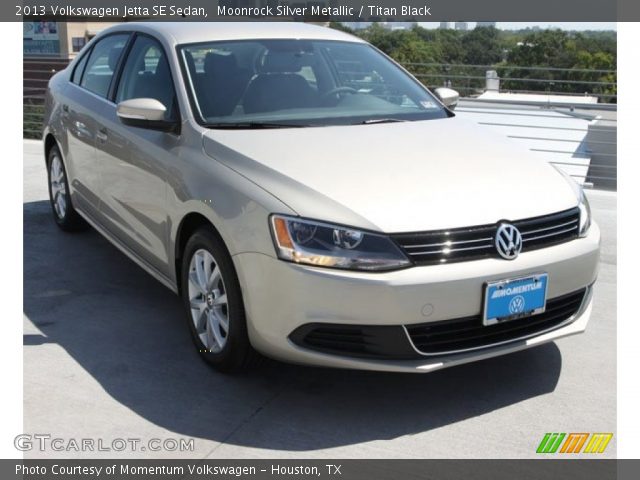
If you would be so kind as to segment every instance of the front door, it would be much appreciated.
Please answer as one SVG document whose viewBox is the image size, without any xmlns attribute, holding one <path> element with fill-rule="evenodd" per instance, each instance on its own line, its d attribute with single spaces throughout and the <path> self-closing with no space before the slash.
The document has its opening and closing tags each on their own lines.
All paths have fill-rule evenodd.
<svg viewBox="0 0 640 480">
<path fill-rule="evenodd" d="M 154 39 L 145 35 L 137 35 L 126 58 L 115 94 L 115 104 L 110 105 L 103 115 L 101 129 L 105 136 L 97 145 L 97 155 L 101 170 L 102 192 L 101 214 L 109 229 L 131 250 L 162 274 L 169 275 L 167 195 L 167 170 L 172 167 L 174 152 L 178 145 L 179 136 L 175 134 L 124 125 L 116 116 L 117 103 L 134 98 L 155 98 L 167 107 L 166 119 L 173 119 L 177 114 L 175 92 L 168 61 L 161 45 Z"/>
</svg>

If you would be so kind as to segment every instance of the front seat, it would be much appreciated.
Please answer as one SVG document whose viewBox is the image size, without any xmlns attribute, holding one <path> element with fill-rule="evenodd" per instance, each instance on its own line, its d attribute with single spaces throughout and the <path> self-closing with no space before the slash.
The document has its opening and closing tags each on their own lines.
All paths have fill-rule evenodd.
<svg viewBox="0 0 640 480">
<path fill-rule="evenodd" d="M 129 81 L 130 89 L 124 92 L 124 98 L 152 98 L 157 100 L 167 108 L 166 118 L 172 118 L 175 105 L 175 97 L 173 88 L 173 84 L 168 64 L 165 58 L 160 58 L 154 73 L 146 69 L 145 60 L 144 55 L 138 60 L 138 64 L 134 74 L 136 76 Z"/>
<path fill-rule="evenodd" d="M 204 91 L 204 101 L 201 107 L 204 117 L 217 117 L 230 115 L 234 111 L 240 100 L 249 81 L 250 75 L 248 71 L 238 67 L 235 55 L 210 52 L 205 56 L 203 81 Z"/>
<path fill-rule="evenodd" d="M 108 54 L 108 66 L 111 72 L 115 72 L 124 47 L 116 46 L 111 49 Z"/>
<path fill-rule="evenodd" d="M 260 73 L 251 81 L 244 96 L 243 105 L 245 113 L 258 113 L 297 108 L 308 108 L 320 105 L 317 92 L 312 88 L 304 77 L 299 74 L 300 68 L 298 57 L 290 53 L 270 53 L 264 59 Z"/>
<path fill-rule="evenodd" d="M 173 109 L 175 105 L 175 93 L 173 87 L 173 83 L 168 63 L 165 58 L 161 58 L 157 66 L 155 73 L 152 77 L 149 87 L 148 97 L 154 98 L 162 103 L 167 109 L 167 117 L 171 119 Z"/>
</svg>

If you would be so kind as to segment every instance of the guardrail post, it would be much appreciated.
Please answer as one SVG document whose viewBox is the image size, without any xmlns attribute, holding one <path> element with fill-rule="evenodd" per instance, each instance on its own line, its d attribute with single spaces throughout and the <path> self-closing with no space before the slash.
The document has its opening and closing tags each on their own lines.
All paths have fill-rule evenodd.
<svg viewBox="0 0 640 480">
<path fill-rule="evenodd" d="M 496 70 L 490 70 L 486 72 L 486 87 L 485 87 L 487 91 L 493 91 L 500 92 L 500 79 Z"/>
</svg>

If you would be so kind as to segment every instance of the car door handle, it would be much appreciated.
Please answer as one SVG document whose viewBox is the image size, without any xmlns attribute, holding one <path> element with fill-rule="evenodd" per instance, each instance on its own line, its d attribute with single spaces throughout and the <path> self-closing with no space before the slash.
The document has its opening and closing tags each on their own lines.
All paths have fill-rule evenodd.
<svg viewBox="0 0 640 480">
<path fill-rule="evenodd" d="M 106 142 L 108 138 L 107 131 L 107 129 L 103 127 L 99 129 L 96 135 L 97 140 L 101 141 L 102 142 Z"/>
<path fill-rule="evenodd" d="M 96 138 L 103 143 L 106 142 L 109 137 L 107 134 L 107 129 L 103 127 L 104 128 L 100 128 L 96 134 Z"/>
</svg>

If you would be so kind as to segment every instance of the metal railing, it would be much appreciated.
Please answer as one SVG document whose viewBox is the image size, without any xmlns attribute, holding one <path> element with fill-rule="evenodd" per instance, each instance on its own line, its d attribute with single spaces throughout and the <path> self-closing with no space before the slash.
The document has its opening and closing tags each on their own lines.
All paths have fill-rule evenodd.
<svg viewBox="0 0 640 480">
<path fill-rule="evenodd" d="M 23 59 L 23 138 L 41 138 L 43 117 L 44 113 L 44 97 L 49 79 L 57 72 L 65 68 L 68 64 L 70 60 L 50 57 L 28 57 Z"/>
<path fill-rule="evenodd" d="M 32 96 L 30 97 L 23 97 L 23 138 L 28 139 L 40 139 L 42 135 L 44 110 L 44 97 L 38 97 Z"/>
<path fill-rule="evenodd" d="M 541 93 L 553 95 L 576 96 L 582 96 L 587 95 L 596 97 L 602 102 L 615 103 L 617 99 L 617 70 L 594 69 L 510 66 L 504 65 L 480 65 L 425 63 L 405 63 L 404 65 L 413 75 L 430 88 L 448 86 L 459 91 L 466 96 L 472 96 L 484 92 L 486 85 L 486 71 L 496 71 L 500 80 L 500 90 L 515 93 Z"/>
</svg>

